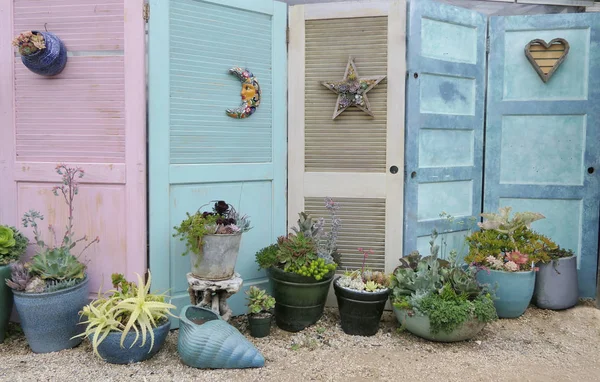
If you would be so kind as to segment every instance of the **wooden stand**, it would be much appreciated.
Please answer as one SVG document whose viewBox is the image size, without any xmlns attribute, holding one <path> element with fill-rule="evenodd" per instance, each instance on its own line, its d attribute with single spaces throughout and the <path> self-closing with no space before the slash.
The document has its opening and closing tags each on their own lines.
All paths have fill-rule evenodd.
<svg viewBox="0 0 600 382">
<path fill-rule="evenodd" d="M 227 298 L 239 291 L 243 283 L 242 279 L 238 273 L 234 273 L 234 275 L 231 279 L 219 281 L 202 280 L 195 277 L 189 272 L 187 278 L 189 286 L 188 291 L 190 296 L 191 304 L 201 307 L 209 308 L 221 316 L 226 322 L 232 317 L 232 311 L 227 303 Z"/>
</svg>

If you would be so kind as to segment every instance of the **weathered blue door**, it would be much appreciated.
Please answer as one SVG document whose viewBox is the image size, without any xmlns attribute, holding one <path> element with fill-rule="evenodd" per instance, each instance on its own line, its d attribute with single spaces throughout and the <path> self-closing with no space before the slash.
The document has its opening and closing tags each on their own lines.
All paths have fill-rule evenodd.
<svg viewBox="0 0 600 382">
<path fill-rule="evenodd" d="M 517 211 L 536 211 L 545 215 L 546 219 L 534 223 L 533 228 L 557 241 L 559 245 L 574 250 L 578 255 L 580 295 L 587 297 L 595 296 L 598 248 L 600 186 L 597 172 L 600 168 L 600 14 L 561 14 L 556 15 L 493 17 L 490 23 L 490 43 L 485 165 L 485 211 L 494 211 L 500 206 L 511 206 Z M 566 39 L 570 47 L 566 58 L 546 83 L 542 80 L 524 54 L 526 44 L 535 39 L 544 39 L 547 43 L 556 38 Z M 538 54 L 540 66 L 547 71 L 561 49 L 558 45 L 555 51 L 542 49 L 544 53 Z"/>
<path fill-rule="evenodd" d="M 172 237 L 173 227 L 179 224 L 187 212 L 193 213 L 202 205 L 216 199 L 226 200 L 242 213 L 250 216 L 253 228 L 243 236 L 236 268 L 244 280 L 244 287 L 265 283 L 265 275 L 255 264 L 255 251 L 274 242 L 277 236 L 285 233 L 286 219 L 286 5 L 272 0 L 241 1 L 237 0 L 150 0 L 149 55 L 149 130 L 150 267 L 153 274 L 153 290 L 168 290 L 178 308 L 190 302 L 187 288 L 186 273 L 190 271 L 189 256 L 183 257 L 184 243 Z M 262 94 L 261 102 L 255 113 L 244 119 L 230 118 L 225 111 L 240 104 L 240 81 L 227 71 L 233 67 L 248 68 L 258 80 Z M 235 314 L 245 313 L 244 292 L 240 292 L 228 300 Z M 130 217 L 129 224 L 136 224 L 135 217 Z"/>
<path fill-rule="evenodd" d="M 471 215 L 479 215 L 481 207 L 483 151 L 482 153 L 485 84 L 485 46 L 487 23 L 485 16 L 469 10 L 428 1 L 411 1 L 409 7 L 407 97 L 405 173 L 404 255 L 416 249 L 423 253 L 428 254 L 428 237 L 433 229 L 452 231 L 446 237 L 449 248 L 460 248 Z M 439 217 L 443 211 L 455 217 L 454 223 L 449 224 Z"/>
</svg>

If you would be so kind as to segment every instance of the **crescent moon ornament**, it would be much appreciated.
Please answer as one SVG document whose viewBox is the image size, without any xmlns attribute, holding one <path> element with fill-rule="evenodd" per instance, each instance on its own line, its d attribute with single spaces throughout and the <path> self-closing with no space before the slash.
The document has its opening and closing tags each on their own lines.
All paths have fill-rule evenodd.
<svg viewBox="0 0 600 382">
<path fill-rule="evenodd" d="M 240 119 L 246 118 L 252 115 L 256 110 L 260 104 L 261 94 L 260 86 L 257 79 L 249 69 L 245 68 L 243 69 L 239 67 L 234 67 L 229 69 L 229 73 L 237 76 L 240 80 L 242 84 L 241 96 L 242 102 L 240 106 L 234 109 L 227 109 L 226 111 L 227 115 L 233 118 Z"/>
</svg>

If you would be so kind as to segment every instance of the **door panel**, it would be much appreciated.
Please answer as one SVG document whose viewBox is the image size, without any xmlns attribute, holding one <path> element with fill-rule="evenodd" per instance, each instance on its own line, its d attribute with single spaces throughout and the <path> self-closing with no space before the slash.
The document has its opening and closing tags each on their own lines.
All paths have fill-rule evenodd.
<svg viewBox="0 0 600 382">
<path fill-rule="evenodd" d="M 544 214 L 546 219 L 533 223 L 533 229 L 549 236 L 561 246 L 572 249 L 578 254 L 580 296 L 591 297 L 595 296 L 598 246 L 598 231 L 600 188 L 597 172 L 588 173 L 588 168 L 598 169 L 600 162 L 600 108 L 600 14 L 562 14 L 556 15 L 493 17 L 490 23 L 490 57 L 486 138 L 485 211 L 492 211 L 501 206 L 512 206 L 515 211 L 535 211 Z M 546 84 L 542 81 L 524 54 L 524 48 L 532 39 L 543 39 L 548 42 L 555 38 L 564 38 L 570 44 L 570 51 L 561 65 Z"/>
<path fill-rule="evenodd" d="M 240 1 L 185 0 L 174 2 L 155 0 L 151 2 L 150 47 L 150 265 L 155 275 L 154 290 L 169 290 L 174 302 L 179 308 L 189 303 L 186 276 L 190 269 L 190 258 L 181 256 L 184 251 L 184 243 L 172 237 L 174 226 L 179 224 L 187 212 L 192 213 L 211 200 L 222 199 L 234 205 L 237 210 L 250 216 L 253 229 L 243 235 L 236 271 L 244 278 L 244 288 L 228 300 L 235 314 L 245 313 L 244 290 L 251 285 L 265 286 L 267 280 L 264 271 L 258 271 L 253 257 L 259 249 L 274 242 L 285 230 L 286 215 L 285 198 L 286 170 L 286 48 L 285 44 L 286 4 L 266 0 L 254 1 L 251 7 Z M 239 105 L 240 81 L 227 71 L 234 66 L 249 68 L 258 79 L 262 93 L 261 102 L 255 113 L 244 119 L 235 119 L 226 115 L 225 110 Z"/>
<path fill-rule="evenodd" d="M 448 232 L 446 240 L 458 244 L 473 222 L 469 217 L 480 214 L 482 188 L 484 99 L 485 91 L 485 44 L 487 29 L 487 22 L 485 16 L 469 10 L 428 1 L 412 1 L 409 6 L 409 32 L 408 49 L 405 188 L 404 229 L 404 256 L 417 248 L 423 254 L 429 254 L 428 241 L 432 229 Z M 444 212 L 454 217 L 454 221 L 448 222 L 439 215 Z M 462 244 L 452 248 L 461 249 Z"/>
</svg>

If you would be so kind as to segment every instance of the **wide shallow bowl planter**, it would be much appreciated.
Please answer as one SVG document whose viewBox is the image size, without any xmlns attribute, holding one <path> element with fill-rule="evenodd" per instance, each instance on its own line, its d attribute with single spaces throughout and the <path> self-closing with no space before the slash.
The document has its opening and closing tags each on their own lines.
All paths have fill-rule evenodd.
<svg viewBox="0 0 600 382">
<path fill-rule="evenodd" d="M 78 346 L 82 341 L 82 337 L 71 338 L 80 334 L 85 330 L 84 325 L 77 325 L 80 321 L 79 312 L 88 302 L 88 285 L 89 279 L 86 275 L 84 280 L 75 286 L 54 292 L 42 293 L 28 293 L 13 291 L 15 305 L 20 318 L 22 328 L 31 350 L 36 353 L 45 353 L 58 351 Z"/>
<path fill-rule="evenodd" d="M 536 275 L 534 271 L 522 272 L 508 272 L 493 270 L 481 270 L 477 272 L 477 281 L 482 284 L 489 284 L 492 289 L 497 288 L 495 291 L 496 299 L 493 301 L 499 318 L 515 318 L 520 316 L 525 312 L 531 301 L 534 291 Z"/>
<path fill-rule="evenodd" d="M 7 286 L 5 280 L 10 279 L 11 275 L 11 268 L 9 264 L 4 266 L 0 266 L 0 343 L 4 342 L 6 332 L 12 309 L 13 303 L 13 296 L 11 288 Z"/>
<path fill-rule="evenodd" d="M 267 314 L 261 315 L 248 314 L 248 320 L 250 332 L 251 335 L 256 338 L 262 338 L 267 336 L 270 334 L 270 330 L 272 319 L 272 315 L 269 313 L 265 313 Z"/>
<path fill-rule="evenodd" d="M 415 335 L 428 340 L 439 342 L 456 342 L 470 339 L 475 336 L 485 327 L 486 323 L 479 321 L 475 316 L 465 322 L 459 327 L 449 333 L 443 331 L 433 334 L 431 331 L 430 321 L 428 316 L 423 315 L 404 309 L 393 307 L 394 311 L 399 322 L 406 330 Z"/>
<path fill-rule="evenodd" d="M 326 277 L 318 281 L 315 278 L 284 271 L 274 267 L 268 269 L 269 278 L 274 297 L 276 301 L 275 308 L 275 317 L 277 326 L 284 330 L 292 332 L 297 332 L 317 322 L 322 316 L 330 285 L 333 279 L 334 272 L 330 272 Z"/>
<path fill-rule="evenodd" d="M 560 310 L 573 307 L 578 301 L 579 296 L 577 270 L 577 259 L 575 255 L 570 257 L 557 259 L 545 264 L 538 264 L 539 270 L 536 276 L 535 288 L 533 300 L 536 306 L 545 309 Z"/>
<path fill-rule="evenodd" d="M 190 253 L 192 273 L 196 278 L 215 281 L 230 279 L 233 276 L 241 241 L 242 233 L 230 234 L 232 235 L 222 234 L 212 234 L 203 236 L 203 244 L 201 254 Z"/>
<path fill-rule="evenodd" d="M 339 276 L 333 283 L 334 289 L 337 299 L 341 322 L 341 327 L 346 334 L 352 335 L 371 336 L 376 334 L 379 329 L 379 325 L 383 311 L 391 290 L 387 289 L 374 292 L 358 291 L 338 286 Z"/>
<path fill-rule="evenodd" d="M 188 305 L 183 308 L 180 315 L 180 324 L 178 342 L 178 353 L 183 363 L 189 366 L 197 368 L 248 368 L 264 366 L 265 359 L 255 346 L 251 343 L 235 328 L 223 320 L 216 313 L 209 309 Z"/>
<path fill-rule="evenodd" d="M 46 48 L 45 48 L 27 56 L 21 56 L 21 59 L 24 65 L 31 71 L 39 75 L 48 76 L 53 76 L 61 73 L 66 65 L 67 59 L 67 50 L 63 42 L 55 35 L 49 32 L 44 32 L 34 31 L 35 33 L 43 35 L 45 42 Z"/>
<path fill-rule="evenodd" d="M 170 326 L 170 321 L 166 320 L 163 324 L 153 329 L 154 335 L 154 345 L 151 347 L 151 340 L 149 332 L 147 335 L 145 344 L 141 347 L 142 339 L 141 334 L 136 343 L 131 346 L 136 337 L 136 333 L 133 329 L 127 334 L 123 343 L 123 348 L 120 344 L 122 333 L 117 331 L 109 333 L 105 339 L 100 343 L 97 350 L 101 357 L 107 362 L 115 364 L 126 364 L 144 361 L 154 356 L 163 346 L 169 332 Z M 94 335 L 89 335 L 88 338 L 91 342 Z"/>
</svg>

